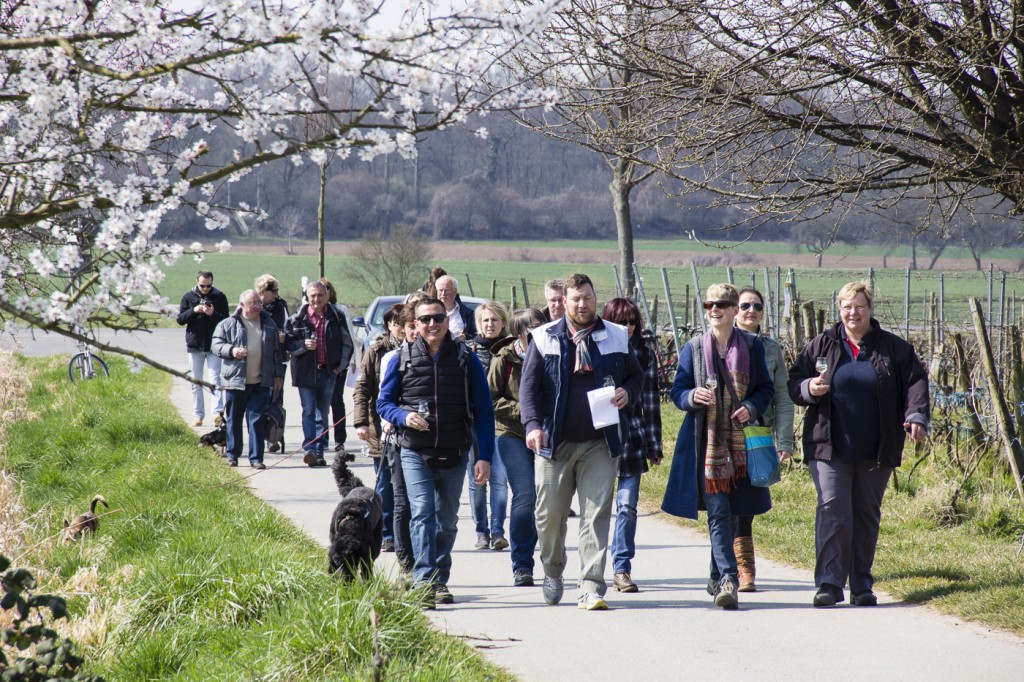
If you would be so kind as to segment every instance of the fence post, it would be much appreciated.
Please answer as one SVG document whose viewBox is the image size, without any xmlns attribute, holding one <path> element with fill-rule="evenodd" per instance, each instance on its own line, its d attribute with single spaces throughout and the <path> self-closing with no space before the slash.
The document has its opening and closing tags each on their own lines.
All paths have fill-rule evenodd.
<svg viewBox="0 0 1024 682">
<path fill-rule="evenodd" d="M 727 266 L 726 269 L 727 283 L 735 285 L 734 279 L 734 275 L 733 270 L 731 266 Z"/>
<path fill-rule="evenodd" d="M 998 380 L 993 356 L 979 302 L 972 296 L 969 301 L 981 358 L 982 367 L 986 377 L 990 397 L 996 409 L 996 416 L 1000 427 L 999 431 L 1004 445 L 1004 451 L 1012 470 L 1018 494 L 1024 502 L 1024 482 L 1022 482 L 1021 473 L 1024 468 L 1024 452 L 1017 437 L 1015 427 Z"/>
<path fill-rule="evenodd" d="M 633 273 L 637 288 L 637 297 L 642 306 L 642 310 L 647 320 L 648 326 L 652 331 L 655 331 L 655 325 L 647 299 L 640 270 L 634 261 L 632 265 Z"/>
<path fill-rule="evenodd" d="M 875 273 L 873 267 L 870 267 L 869 266 L 867 276 L 869 288 L 873 298 L 875 295 Z"/>
<path fill-rule="evenodd" d="M 701 298 L 701 289 L 699 283 L 697 268 L 694 262 L 691 261 L 691 268 L 695 291 L 694 297 L 695 305 L 695 312 L 700 321 L 702 332 L 707 332 L 707 323 L 705 318 L 701 312 L 703 308 Z"/>
<path fill-rule="evenodd" d="M 939 278 L 939 289 L 938 312 L 938 320 L 939 324 L 938 339 L 940 343 L 944 343 L 944 273 L 940 273 Z"/>
<path fill-rule="evenodd" d="M 475 296 L 475 295 L 471 281 L 470 276 L 467 272 L 465 275 L 466 284 L 469 290 L 470 296 Z"/>
<path fill-rule="evenodd" d="M 490 293 L 490 300 L 497 300 L 496 295 L 497 280 L 493 278 L 491 282 Z"/>
<path fill-rule="evenodd" d="M 993 287 L 994 264 L 990 262 L 989 268 L 987 272 L 987 305 L 986 320 L 990 321 L 992 317 Z"/>
<path fill-rule="evenodd" d="M 529 309 L 531 306 L 527 290 L 527 285 L 525 277 L 521 277 L 522 290 L 522 294 L 524 302 L 524 306 Z"/>
<path fill-rule="evenodd" d="M 689 327 L 693 327 L 694 325 L 691 313 L 692 300 L 690 296 L 690 285 L 686 284 L 684 293 L 685 297 L 684 306 L 684 323 Z"/>
<path fill-rule="evenodd" d="M 516 286 L 511 284 L 510 291 L 510 301 L 511 301 L 509 310 L 514 312 L 517 308 L 517 299 Z"/>
<path fill-rule="evenodd" d="M 1000 285 L 999 308 L 999 314 L 997 330 L 999 335 L 998 340 L 998 347 L 997 366 L 1002 370 L 1005 364 L 1004 353 L 1004 328 L 1006 318 L 1005 314 L 1006 294 L 1006 273 L 1001 271 Z M 1004 371 L 1000 371 L 998 376 L 1006 376 Z"/>
<path fill-rule="evenodd" d="M 670 287 L 667 269 L 663 267 L 661 270 L 667 308 L 669 315 L 669 319 L 673 336 L 673 345 L 678 357 L 679 349 L 679 336 L 678 329 Z"/>
<path fill-rule="evenodd" d="M 612 265 L 613 274 L 615 282 L 617 294 L 617 297 L 623 297 L 623 292 L 622 285 L 619 274 L 618 269 L 616 265 Z"/>
<path fill-rule="evenodd" d="M 904 318 L 905 338 L 909 339 L 910 325 L 909 315 L 910 313 L 910 269 L 909 266 L 905 269 L 905 282 L 904 293 L 905 297 L 904 304 Z"/>
<path fill-rule="evenodd" d="M 781 281 L 781 266 L 777 265 L 775 271 L 775 286 L 776 308 L 776 328 L 777 336 L 781 338 L 783 330 L 782 322 L 783 318 L 782 309 L 784 298 Z"/>
<path fill-rule="evenodd" d="M 765 292 L 765 312 L 766 332 L 771 335 L 776 315 L 773 303 L 774 302 L 768 268 L 767 266 L 763 268 L 763 273 Z"/>
</svg>

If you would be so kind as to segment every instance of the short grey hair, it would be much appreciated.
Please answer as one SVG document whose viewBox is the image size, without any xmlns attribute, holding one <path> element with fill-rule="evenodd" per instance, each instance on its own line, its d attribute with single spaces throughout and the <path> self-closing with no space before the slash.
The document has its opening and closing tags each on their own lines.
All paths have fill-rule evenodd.
<svg viewBox="0 0 1024 682">
<path fill-rule="evenodd" d="M 456 291 L 458 291 L 459 287 L 458 281 L 453 276 L 449 275 L 445 275 L 438 278 L 435 282 L 435 289 L 440 287 L 441 283 L 446 280 L 448 280 L 453 283 Z"/>
<path fill-rule="evenodd" d="M 564 293 L 565 287 L 565 283 L 563 279 L 559 278 L 553 278 L 548 281 L 544 284 L 544 288 L 545 292 L 550 291 L 555 291 Z"/>
<path fill-rule="evenodd" d="M 318 280 L 314 280 L 309 282 L 306 288 L 307 293 L 309 288 L 316 288 L 323 292 L 325 296 L 329 293 L 326 285 L 322 282 Z"/>
</svg>

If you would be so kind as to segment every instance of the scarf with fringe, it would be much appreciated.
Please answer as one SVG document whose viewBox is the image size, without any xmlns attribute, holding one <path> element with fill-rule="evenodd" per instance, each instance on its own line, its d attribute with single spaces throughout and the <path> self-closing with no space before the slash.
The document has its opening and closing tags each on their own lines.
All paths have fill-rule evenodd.
<svg viewBox="0 0 1024 682">
<path fill-rule="evenodd" d="M 750 356 L 748 347 L 741 334 L 733 331 L 723 360 L 719 360 L 717 345 L 713 334 L 707 333 L 704 337 L 704 348 L 705 368 L 708 375 L 719 375 L 717 369 L 723 361 L 729 377 L 719 376 L 714 400 L 706 409 L 707 445 L 705 463 L 705 491 L 710 494 L 730 492 L 736 479 L 746 475 L 746 453 L 743 425 L 729 417 L 742 405 L 734 405 L 731 394 L 724 382 L 730 379 L 740 400 L 746 395 L 750 378 Z"/>
</svg>

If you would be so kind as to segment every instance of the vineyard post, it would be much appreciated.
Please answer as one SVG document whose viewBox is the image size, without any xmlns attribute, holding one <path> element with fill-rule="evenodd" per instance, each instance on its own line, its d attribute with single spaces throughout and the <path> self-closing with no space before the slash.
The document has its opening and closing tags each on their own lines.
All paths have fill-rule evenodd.
<svg viewBox="0 0 1024 682">
<path fill-rule="evenodd" d="M 702 308 L 702 302 L 701 298 L 702 294 L 699 282 L 697 267 L 695 263 L 691 261 L 691 268 L 695 291 L 694 297 L 695 305 L 695 316 L 699 318 L 702 330 L 705 334 L 707 331 L 707 324 L 705 318 L 701 312 Z"/>
<path fill-rule="evenodd" d="M 524 307 L 528 308 L 532 307 L 529 298 L 527 289 L 527 285 L 525 277 L 522 277 L 521 280 L 522 290 L 522 294 L 524 302 Z"/>
<path fill-rule="evenodd" d="M 639 268 L 634 261 L 632 267 L 637 289 L 637 298 L 642 306 L 641 309 L 645 316 L 651 329 L 655 330 L 655 324 L 650 307 L 647 300 L 645 292 L 643 279 Z"/>
<path fill-rule="evenodd" d="M 1024 469 L 1024 454 L 1016 434 L 1016 430 L 998 381 L 993 355 L 979 301 L 971 296 L 969 301 L 981 358 L 982 366 L 986 379 L 990 396 L 996 409 L 996 415 L 999 425 L 1005 453 L 1011 466 L 1018 494 L 1024 502 L 1024 482 L 1022 482 L 1021 473 Z"/>
<path fill-rule="evenodd" d="M 771 334 L 773 329 L 776 316 L 775 308 L 773 304 L 774 299 L 770 279 L 768 268 L 764 266 L 763 271 L 763 275 L 765 291 L 765 313 L 766 333 Z"/>
<path fill-rule="evenodd" d="M 669 281 L 667 269 L 663 267 L 661 271 L 665 293 L 665 298 L 671 327 L 673 336 L 673 346 L 678 357 L 679 351 L 679 335 Z"/>
</svg>

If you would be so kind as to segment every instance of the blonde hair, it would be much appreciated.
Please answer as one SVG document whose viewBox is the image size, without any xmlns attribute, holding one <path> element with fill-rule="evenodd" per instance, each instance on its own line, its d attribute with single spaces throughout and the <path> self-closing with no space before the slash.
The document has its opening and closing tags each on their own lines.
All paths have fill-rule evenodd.
<svg viewBox="0 0 1024 682">
<path fill-rule="evenodd" d="M 275 277 L 269 274 L 264 274 L 256 278 L 255 283 L 255 289 L 258 293 L 262 293 L 266 291 L 270 291 L 276 293 L 279 291 L 279 282 Z"/>
<path fill-rule="evenodd" d="M 710 285 L 707 290 L 706 301 L 727 300 L 737 305 L 739 301 L 739 293 L 736 287 L 728 283 L 719 283 Z"/>
<path fill-rule="evenodd" d="M 863 294 L 869 306 L 873 311 L 873 296 L 870 289 L 870 283 L 863 281 L 856 281 L 845 284 L 839 291 L 836 297 L 837 304 L 846 301 L 854 299 L 859 294 Z"/>
<path fill-rule="evenodd" d="M 477 307 L 474 313 L 476 324 L 478 330 L 482 329 L 482 320 L 485 312 L 493 312 L 501 320 L 503 330 L 507 331 L 509 323 L 508 318 L 508 313 L 502 304 L 496 301 L 486 301 Z"/>
</svg>

